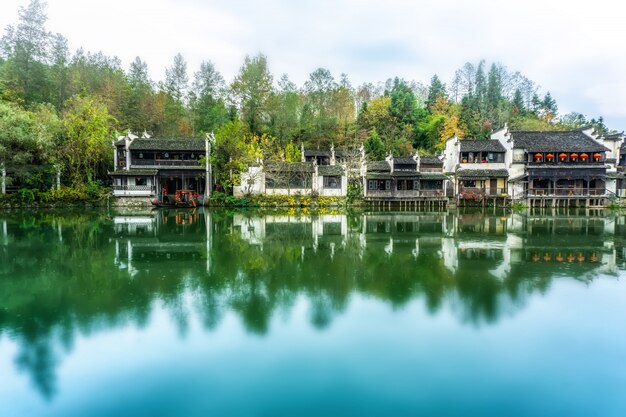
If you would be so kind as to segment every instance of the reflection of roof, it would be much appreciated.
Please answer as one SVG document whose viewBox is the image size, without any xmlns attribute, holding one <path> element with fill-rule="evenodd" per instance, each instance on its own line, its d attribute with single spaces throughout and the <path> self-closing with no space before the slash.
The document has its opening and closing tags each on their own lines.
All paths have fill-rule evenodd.
<svg viewBox="0 0 626 417">
<path fill-rule="evenodd" d="M 460 141 L 460 152 L 504 152 L 506 151 L 503 145 L 499 141 L 494 139 L 486 140 L 476 140 L 464 139 Z"/>
<path fill-rule="evenodd" d="M 525 149 L 529 152 L 604 152 L 610 150 L 600 144 L 581 131 L 556 132 L 530 132 L 526 131 L 510 132 L 514 143 L 514 148 L 521 149 Z"/>
<path fill-rule="evenodd" d="M 130 150 L 151 150 L 174 151 L 205 151 L 205 142 L 203 139 L 189 138 L 155 138 L 145 139 L 139 138 L 134 140 L 130 145 Z"/>
<path fill-rule="evenodd" d="M 390 166 L 388 162 L 386 161 L 372 161 L 367 163 L 367 169 L 368 171 L 389 172 L 390 170 Z"/>
<path fill-rule="evenodd" d="M 151 176 L 156 175 L 158 171 L 155 169 L 135 169 L 131 168 L 130 170 L 117 170 L 113 172 L 110 173 L 111 176 Z"/>
<path fill-rule="evenodd" d="M 318 167 L 318 175 L 325 176 L 345 175 L 344 174 L 344 168 L 340 165 L 323 165 Z"/>
<path fill-rule="evenodd" d="M 495 178 L 508 177 L 508 171 L 505 169 L 459 169 L 456 173 L 458 178 Z"/>
<path fill-rule="evenodd" d="M 314 170 L 313 164 L 308 162 L 269 162 L 264 165 L 265 171 L 278 172 L 313 172 Z"/>
</svg>

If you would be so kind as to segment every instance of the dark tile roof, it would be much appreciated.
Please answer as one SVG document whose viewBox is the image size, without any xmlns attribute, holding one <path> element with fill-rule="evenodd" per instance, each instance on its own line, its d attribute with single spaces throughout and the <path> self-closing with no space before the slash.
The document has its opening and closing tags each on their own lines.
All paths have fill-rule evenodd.
<svg viewBox="0 0 626 417">
<path fill-rule="evenodd" d="M 456 173 L 457 177 L 462 178 L 492 178 L 496 177 L 500 178 L 504 177 L 508 177 L 508 171 L 505 169 L 458 169 Z"/>
<path fill-rule="evenodd" d="M 409 177 L 416 178 L 421 175 L 420 174 L 418 171 L 394 171 L 392 175 L 394 177 Z"/>
<path fill-rule="evenodd" d="M 125 146 L 125 139 L 123 138 L 121 139 L 119 139 L 116 141 L 114 143 L 115 146 Z"/>
<path fill-rule="evenodd" d="M 411 164 L 416 165 L 417 163 L 413 157 L 411 156 L 407 156 L 409 157 L 395 157 L 393 158 L 394 164 L 399 164 L 406 165 Z"/>
<path fill-rule="evenodd" d="M 366 179 L 392 179 L 392 177 L 390 173 L 382 172 L 368 172 L 366 175 Z"/>
<path fill-rule="evenodd" d="M 421 156 L 420 159 L 420 163 L 423 165 L 443 165 L 443 161 L 441 160 L 436 156 Z"/>
<path fill-rule="evenodd" d="M 318 167 L 318 175 L 323 176 L 331 176 L 344 175 L 344 170 L 343 166 L 339 165 L 324 165 Z"/>
<path fill-rule="evenodd" d="M 444 180 L 448 179 L 448 177 L 442 173 L 432 172 L 427 172 L 421 174 L 420 178 L 426 180 Z"/>
<path fill-rule="evenodd" d="M 313 164 L 308 162 L 267 162 L 264 166 L 265 171 L 274 172 L 313 172 L 314 170 Z"/>
<path fill-rule="evenodd" d="M 304 150 L 304 156 L 307 157 L 314 157 L 323 156 L 328 157 L 332 156 L 330 151 L 316 150 Z"/>
<path fill-rule="evenodd" d="M 602 152 L 610 150 L 600 144 L 581 131 L 556 132 L 541 132 L 517 131 L 511 132 L 511 137 L 514 143 L 514 148 L 519 149 L 524 149 L 530 152 Z"/>
<path fill-rule="evenodd" d="M 390 167 L 389 163 L 386 161 L 372 161 L 367 163 L 367 171 L 385 172 L 389 172 L 391 168 Z"/>
<path fill-rule="evenodd" d="M 151 176 L 156 175 L 158 171 L 155 169 L 135 169 L 131 168 L 130 170 L 117 170 L 113 172 L 110 173 L 111 176 Z"/>
<path fill-rule="evenodd" d="M 615 141 L 619 140 L 624 136 L 624 132 L 619 133 L 615 132 L 616 133 L 611 133 L 604 136 L 604 140 Z"/>
<path fill-rule="evenodd" d="M 460 152 L 505 152 L 506 150 L 503 145 L 499 141 L 494 139 L 484 140 L 479 140 L 462 139 L 460 142 Z"/>
<path fill-rule="evenodd" d="M 188 138 L 153 138 L 147 139 L 140 138 L 133 140 L 130 146 L 130 150 L 151 150 L 174 151 L 205 151 L 205 143 L 204 139 Z"/>
</svg>

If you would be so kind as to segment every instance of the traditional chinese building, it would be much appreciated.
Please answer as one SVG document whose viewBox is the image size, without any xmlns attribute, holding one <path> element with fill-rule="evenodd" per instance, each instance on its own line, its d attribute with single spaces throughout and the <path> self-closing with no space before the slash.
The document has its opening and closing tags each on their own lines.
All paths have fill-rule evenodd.
<svg viewBox="0 0 626 417">
<path fill-rule="evenodd" d="M 454 194 L 459 202 L 473 201 L 483 203 L 490 200 L 495 203 L 505 204 L 508 197 L 508 182 L 509 172 L 506 159 L 508 150 L 499 139 L 481 140 L 461 139 L 454 137 L 447 141 L 444 156 L 445 170 L 454 177 Z"/>
<path fill-rule="evenodd" d="M 443 163 L 436 157 L 422 157 L 416 154 L 411 156 L 397 157 L 390 155 L 383 161 L 372 161 L 365 164 L 366 168 L 364 178 L 364 197 L 366 201 L 391 204 L 395 202 L 420 205 L 427 202 L 433 202 L 440 205 L 445 206 L 447 202 L 446 193 L 446 188 L 449 178 L 443 174 Z M 422 158 L 423 158 L 423 171 L 422 168 Z"/>
<path fill-rule="evenodd" d="M 201 196 L 205 195 L 208 185 L 207 181 L 209 168 L 206 162 L 201 163 L 201 159 L 206 156 L 209 146 L 208 139 L 186 138 L 169 139 L 165 138 L 152 138 L 144 134 L 141 138 L 130 133 L 113 142 L 114 152 L 114 171 L 110 173 L 113 180 L 113 195 L 118 198 L 119 203 L 131 202 L 150 204 L 151 199 L 165 195 L 174 195 L 177 191 L 184 190 L 195 191 Z"/>
<path fill-rule="evenodd" d="M 606 204 L 607 190 L 607 153 L 609 149 L 591 136 L 589 131 L 576 130 L 564 132 L 529 132 L 517 131 L 509 132 L 509 138 L 513 144 L 513 163 L 523 164 L 525 168 L 525 176 L 519 179 L 519 187 L 531 205 L 570 205 L 585 206 Z"/>
</svg>

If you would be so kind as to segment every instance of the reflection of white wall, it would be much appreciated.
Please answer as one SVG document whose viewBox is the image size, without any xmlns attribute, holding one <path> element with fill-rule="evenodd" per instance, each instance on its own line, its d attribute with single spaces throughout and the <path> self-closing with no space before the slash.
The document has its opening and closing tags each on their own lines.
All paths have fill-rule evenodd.
<svg viewBox="0 0 626 417">
<path fill-rule="evenodd" d="M 265 221 L 266 217 L 249 217 L 239 214 L 235 214 L 233 220 L 233 226 L 240 228 L 241 237 L 249 243 L 255 245 L 262 245 L 265 238 Z"/>
<path fill-rule="evenodd" d="M 2 244 L 4 245 L 8 245 L 8 229 L 6 220 L 3 220 L 2 225 Z"/>
<path fill-rule="evenodd" d="M 442 253 L 445 267 L 454 274 L 458 268 L 458 260 L 457 251 L 455 243 L 455 239 L 451 237 L 447 237 L 442 239 Z"/>
<path fill-rule="evenodd" d="M 115 233 L 123 233 L 131 235 L 136 234 L 139 230 L 147 232 L 155 232 L 155 218 L 147 216 L 115 216 L 113 219 Z"/>
</svg>

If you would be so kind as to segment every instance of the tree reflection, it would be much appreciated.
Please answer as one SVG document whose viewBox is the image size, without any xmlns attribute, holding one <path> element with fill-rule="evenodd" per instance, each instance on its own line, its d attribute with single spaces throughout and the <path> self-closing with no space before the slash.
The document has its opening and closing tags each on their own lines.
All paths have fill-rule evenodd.
<svg viewBox="0 0 626 417">
<path fill-rule="evenodd" d="M 29 374 L 33 383 L 45 398 L 52 398 L 56 390 L 55 370 L 63 355 L 70 351 L 77 337 L 126 326 L 146 327 L 157 304 L 169 312 L 182 337 L 188 332 L 191 318 L 197 317 L 207 331 L 215 329 L 228 311 L 237 314 L 247 332 L 263 335 L 270 331 L 273 317 L 279 312 L 289 314 L 299 298 L 308 301 L 310 324 L 320 330 L 328 329 L 356 295 L 380 300 L 396 310 L 420 299 L 432 315 L 447 307 L 464 323 L 475 325 L 492 323 L 523 308 L 530 296 L 546 293 L 555 279 L 581 279 L 588 282 L 601 274 L 616 274 L 624 268 L 626 216 L 510 215 L 490 215 L 474 212 L 464 213 L 313 215 L 306 213 L 255 213 L 204 212 L 200 210 L 118 215 L 104 212 L 7 214 L 0 218 L 0 335 L 7 335 L 20 347 L 15 365 Z M 576 254 L 570 262 L 568 254 Z"/>
</svg>

